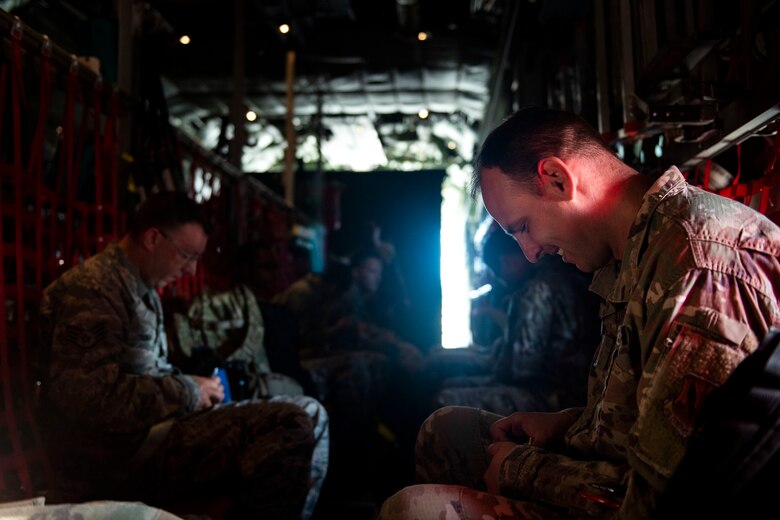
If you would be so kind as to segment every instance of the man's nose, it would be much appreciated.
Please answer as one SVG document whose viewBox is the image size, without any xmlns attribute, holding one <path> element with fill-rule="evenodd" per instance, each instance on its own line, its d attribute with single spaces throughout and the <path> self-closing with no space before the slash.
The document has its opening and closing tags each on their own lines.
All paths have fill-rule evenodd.
<svg viewBox="0 0 780 520">
<path fill-rule="evenodd" d="M 516 238 L 525 256 L 529 262 L 534 263 L 538 262 L 544 255 L 544 251 L 540 244 L 537 243 L 526 235 L 524 235 Z"/>
<path fill-rule="evenodd" d="M 184 270 L 187 274 L 194 275 L 196 274 L 198 261 L 196 260 L 190 260 L 192 261 L 188 261 L 185 265 Z"/>
</svg>

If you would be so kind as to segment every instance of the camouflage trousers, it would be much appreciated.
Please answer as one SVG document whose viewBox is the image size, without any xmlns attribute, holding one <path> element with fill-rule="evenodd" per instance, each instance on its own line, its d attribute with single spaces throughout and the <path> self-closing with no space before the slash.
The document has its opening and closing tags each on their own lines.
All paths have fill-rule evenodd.
<svg viewBox="0 0 780 520">
<path fill-rule="evenodd" d="M 376 406 L 387 379 L 387 361 L 383 355 L 371 352 L 341 352 L 322 357 L 306 359 L 300 363 L 309 374 L 317 391 L 317 397 L 330 411 L 331 434 L 340 438 L 348 439 L 365 437 L 366 429 L 375 429 L 374 420 Z"/>
<path fill-rule="evenodd" d="M 501 415 L 506 416 L 518 411 L 532 412 L 541 411 L 548 411 L 549 407 L 541 398 L 522 388 L 504 384 L 479 381 L 477 377 L 469 377 L 465 378 L 454 378 L 444 383 L 454 385 L 443 388 L 434 395 L 434 404 L 439 408 L 447 406 L 464 406 L 477 408 Z"/>
<path fill-rule="evenodd" d="M 232 503 L 231 517 L 239 518 L 259 517 L 273 519 L 311 518 L 328 468 L 329 448 L 328 416 L 323 406 L 313 398 L 302 396 L 279 396 L 264 400 L 250 400 L 219 406 L 211 410 L 193 414 L 176 420 L 159 447 L 145 463 L 142 472 L 146 494 L 154 505 L 211 495 L 231 497 Z"/>
<path fill-rule="evenodd" d="M 0 503 L 0 518 L 23 520 L 94 520 L 117 519 L 150 520 L 182 520 L 182 518 L 166 511 L 151 507 L 141 503 L 133 502 L 103 501 L 92 501 L 83 503 L 47 505 L 21 505 L 21 503 Z"/>
<path fill-rule="evenodd" d="M 490 425 L 502 417 L 476 408 L 458 407 L 446 407 L 435 412 L 425 421 L 420 430 L 415 450 L 417 481 L 423 483 L 404 488 L 386 500 L 381 509 L 378 520 L 404 520 L 437 518 L 446 520 L 531 519 L 536 520 L 566 518 L 563 514 L 534 502 L 515 500 L 487 493 L 483 476 L 491 460 L 486 448 L 491 442 Z"/>
</svg>

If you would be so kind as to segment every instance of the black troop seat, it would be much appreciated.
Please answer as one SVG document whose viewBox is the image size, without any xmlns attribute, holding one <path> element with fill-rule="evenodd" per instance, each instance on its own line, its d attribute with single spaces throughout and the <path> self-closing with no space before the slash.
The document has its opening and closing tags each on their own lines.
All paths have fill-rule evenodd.
<svg viewBox="0 0 780 520">
<path fill-rule="evenodd" d="M 656 515 L 658 519 L 681 518 L 778 518 L 780 514 L 777 496 L 780 474 L 780 328 L 771 328 L 757 350 L 739 365 L 727 382 L 705 400 L 696 435 L 680 467 L 670 482 Z"/>
</svg>

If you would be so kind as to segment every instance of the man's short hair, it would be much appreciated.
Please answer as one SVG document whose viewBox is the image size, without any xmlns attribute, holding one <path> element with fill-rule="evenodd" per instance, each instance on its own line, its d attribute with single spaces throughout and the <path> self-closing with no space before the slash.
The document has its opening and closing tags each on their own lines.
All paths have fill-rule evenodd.
<svg viewBox="0 0 780 520">
<path fill-rule="evenodd" d="M 506 119 L 488 135 L 474 161 L 474 167 L 471 180 L 471 193 L 474 197 L 480 188 L 481 174 L 485 168 L 498 168 L 508 176 L 521 183 L 530 183 L 535 177 L 538 161 L 553 156 L 566 159 L 574 155 L 593 158 L 613 153 L 606 145 L 598 132 L 580 116 L 569 112 L 539 107 L 528 107 L 515 112 Z"/>
<path fill-rule="evenodd" d="M 171 231 L 183 225 L 192 223 L 200 225 L 208 236 L 211 230 L 210 224 L 203 213 L 201 206 L 191 199 L 184 192 L 163 192 L 151 195 L 145 200 L 134 214 L 129 217 L 128 232 L 133 236 L 137 236 L 151 228 L 157 228 L 167 231 Z"/>
<path fill-rule="evenodd" d="M 350 262 L 352 267 L 358 267 L 364 263 L 367 259 L 372 258 L 376 259 L 381 262 L 383 261 L 381 253 L 375 248 L 371 247 L 363 247 L 358 249 L 352 254 L 350 258 Z"/>
</svg>

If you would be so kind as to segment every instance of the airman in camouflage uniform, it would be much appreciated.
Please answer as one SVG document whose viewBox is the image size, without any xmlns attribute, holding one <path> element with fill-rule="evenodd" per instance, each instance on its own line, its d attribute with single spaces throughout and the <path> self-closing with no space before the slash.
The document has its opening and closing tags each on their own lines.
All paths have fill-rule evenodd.
<svg viewBox="0 0 780 520">
<path fill-rule="evenodd" d="M 246 285 L 240 284 L 230 290 L 217 293 L 204 293 L 195 298 L 188 308 L 186 314 L 174 314 L 174 320 L 177 343 L 182 353 L 190 358 L 197 358 L 197 348 L 209 348 L 217 360 L 229 364 L 228 368 L 245 374 L 247 379 L 245 393 L 249 396 L 260 398 L 282 395 L 304 395 L 303 388 L 299 382 L 284 374 L 272 372 L 264 344 L 265 324 L 260 308 L 254 295 Z"/>
<path fill-rule="evenodd" d="M 42 303 L 43 342 L 48 350 L 48 373 L 43 384 L 48 434 L 63 500 L 78 501 L 101 498 L 147 501 L 155 505 L 211 495 L 232 497 L 232 511 L 238 517 L 260 513 L 269 518 L 311 517 L 328 464 L 328 417 L 323 407 L 314 399 L 302 396 L 220 405 L 224 394 L 219 378 L 184 375 L 168 362 L 168 350 L 158 289 L 185 273 L 193 273 L 207 242 L 206 227 L 195 204 L 181 194 L 168 194 L 150 198 L 139 212 L 128 236 L 67 272 L 46 289 Z"/>
<path fill-rule="evenodd" d="M 584 404 L 590 363 L 598 341 L 598 308 L 587 308 L 594 303 L 588 296 L 585 278 L 555 258 L 550 258 L 528 273 L 526 280 L 515 290 L 510 301 L 505 334 L 498 342 L 498 346 L 489 375 L 456 377 L 445 379 L 444 386 L 435 396 L 435 402 L 440 406 L 471 406 L 507 416 L 515 411 L 552 411 L 567 407 Z M 444 351 L 443 356 L 453 351 Z"/>
<path fill-rule="evenodd" d="M 584 271 L 597 270 L 591 289 L 605 299 L 601 310 L 603 337 L 592 366 L 586 408 L 548 414 L 518 413 L 503 419 L 471 409 L 451 408 L 434 413 L 419 432 L 416 470 L 421 481 L 469 486 L 467 497 L 480 496 L 481 489 L 514 500 L 514 510 L 468 504 L 458 488 L 415 486 L 400 491 L 383 505 L 381 519 L 415 518 L 419 507 L 459 510 L 452 518 L 499 517 L 534 518 L 530 505 L 548 508 L 552 516 L 563 513 L 576 517 L 648 519 L 685 452 L 704 398 L 727 379 L 737 365 L 755 349 L 768 328 L 780 325 L 780 229 L 763 216 L 743 205 L 690 186 L 675 167 L 654 181 L 641 176 L 614 157 L 594 130 L 576 116 L 546 109 L 526 109 L 509 118 L 485 141 L 476 172 L 488 210 L 507 232 L 513 234 L 531 261 L 557 251 Z"/>
</svg>

